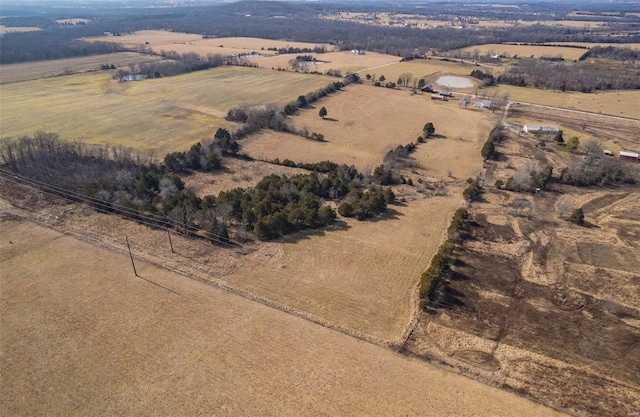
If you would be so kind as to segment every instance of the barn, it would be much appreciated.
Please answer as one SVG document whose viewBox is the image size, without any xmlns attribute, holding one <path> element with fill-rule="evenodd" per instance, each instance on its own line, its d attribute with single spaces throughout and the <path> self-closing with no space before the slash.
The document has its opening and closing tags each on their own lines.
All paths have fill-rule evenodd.
<svg viewBox="0 0 640 417">
<path fill-rule="evenodd" d="M 535 134 L 539 133 L 542 134 L 546 133 L 547 134 L 555 134 L 559 132 L 559 128 L 557 126 L 553 125 L 524 125 L 523 129 L 522 130 L 526 133 L 530 133 Z"/>
<path fill-rule="evenodd" d="M 639 156 L 639 154 L 635 152 L 625 151 L 620 151 L 619 154 L 619 159 L 627 160 L 630 161 L 634 162 L 638 162 Z"/>
</svg>

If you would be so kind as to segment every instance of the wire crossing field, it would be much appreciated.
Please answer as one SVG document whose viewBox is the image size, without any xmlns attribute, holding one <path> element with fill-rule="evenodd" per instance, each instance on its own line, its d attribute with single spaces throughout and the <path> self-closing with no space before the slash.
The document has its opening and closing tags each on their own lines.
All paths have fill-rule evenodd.
<svg viewBox="0 0 640 417">
<path fill-rule="evenodd" d="M 0 303 L 1 362 L 0 397 L 3 416 L 59 415 L 70 416 L 175 415 L 258 416 L 401 416 L 437 416 L 486 415 L 508 417 L 558 416 L 562 414 L 512 394 L 360 340 L 145 263 L 138 260 L 138 272 L 145 280 L 134 277 L 128 256 L 99 248 L 34 224 L 0 218 L 0 260 L 2 264 Z"/>
<path fill-rule="evenodd" d="M 40 130 L 57 132 L 66 139 L 81 139 L 90 143 L 106 143 L 131 147 L 143 152 L 152 151 L 161 156 L 177 149 L 184 149 L 196 141 L 212 136 L 218 127 L 236 128 L 224 119 L 228 109 L 243 103 L 254 104 L 274 103 L 281 106 L 301 95 L 327 85 L 337 79 L 323 76 L 281 72 L 261 69 L 226 66 L 219 68 L 171 77 L 126 83 L 115 82 L 108 74 L 83 74 L 9 84 L 2 87 L 1 99 L 2 111 L 0 118 L 3 138 L 31 134 Z"/>
</svg>

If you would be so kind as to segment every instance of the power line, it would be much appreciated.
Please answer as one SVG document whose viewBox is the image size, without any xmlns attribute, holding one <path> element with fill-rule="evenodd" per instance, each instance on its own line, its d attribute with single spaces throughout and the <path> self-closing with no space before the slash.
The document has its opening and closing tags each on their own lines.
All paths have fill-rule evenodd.
<svg viewBox="0 0 640 417">
<path fill-rule="evenodd" d="M 52 184 L 35 179 L 1 168 L 0 169 L 0 175 L 10 182 L 21 185 L 35 188 L 41 192 L 53 196 L 65 199 L 77 203 L 87 203 L 98 211 L 106 213 L 114 213 L 151 227 L 161 228 L 167 230 L 177 228 L 182 228 L 189 232 L 203 237 L 212 239 L 223 246 L 232 247 L 241 247 L 240 242 L 229 239 L 225 236 L 205 230 L 189 224 L 184 224 L 166 217 L 158 218 L 145 213 L 135 208 L 105 201 Z M 179 233 L 188 237 L 185 233 Z"/>
</svg>

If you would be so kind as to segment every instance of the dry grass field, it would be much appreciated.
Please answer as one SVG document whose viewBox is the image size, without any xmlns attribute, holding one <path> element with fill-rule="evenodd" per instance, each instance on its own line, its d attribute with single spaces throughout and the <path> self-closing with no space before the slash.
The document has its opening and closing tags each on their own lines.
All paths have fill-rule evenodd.
<svg viewBox="0 0 640 417">
<path fill-rule="evenodd" d="M 3 25 L 0 25 L 0 36 L 6 33 L 19 32 L 26 32 L 37 31 L 41 30 L 40 28 L 36 27 L 7 27 Z"/>
<path fill-rule="evenodd" d="M 631 90 L 627 91 L 610 91 L 587 94 L 579 93 L 570 93 L 565 103 L 564 107 L 571 109 L 575 109 L 592 112 L 620 116 L 630 118 L 640 119 L 640 90 Z"/>
<path fill-rule="evenodd" d="M 353 416 L 382 415 L 436 416 L 485 415 L 508 417 L 563 415 L 530 401 L 360 340 L 137 260 L 140 278 L 133 277 L 128 256 L 103 249 L 5 214 L 0 222 L 0 254 L 3 267 L 0 277 L 3 289 L 0 298 L 1 364 L 0 394 L 1 416 L 63 415 L 70 416 L 170 415 L 267 416 L 300 415 L 338 415 Z"/>
<path fill-rule="evenodd" d="M 427 122 L 435 123 L 436 133 L 443 136 L 420 146 L 414 155 L 415 161 L 432 175 L 447 177 L 450 170 L 454 177 L 466 179 L 477 166 L 479 150 L 484 142 L 493 123 L 494 116 L 489 112 L 461 109 L 456 101 L 438 102 L 430 100 L 430 94 L 411 95 L 408 90 L 394 90 L 361 84 L 349 86 L 342 91 L 315 103 L 313 108 L 303 110 L 292 119 L 297 130 L 306 126 L 310 132 L 323 133 L 327 142 L 316 142 L 297 136 L 269 131 L 242 141 L 243 150 L 253 156 L 262 159 L 288 159 L 301 162 L 315 162 L 330 159 L 336 162 L 354 165 L 364 171 L 372 170 L 381 163 L 386 152 L 393 147 L 414 142 Z M 318 117 L 318 109 L 324 106 L 329 113 L 326 119 Z"/>
<path fill-rule="evenodd" d="M 504 54 L 512 57 L 516 55 L 520 57 L 533 57 L 538 58 L 542 56 L 547 56 L 552 57 L 561 56 L 566 60 L 576 60 L 587 51 L 581 48 L 562 47 L 556 46 L 528 45 L 494 44 L 487 44 L 485 45 L 479 45 L 463 48 L 457 51 L 464 51 L 470 53 L 478 52 L 479 55 L 485 55 L 494 53 L 499 54 Z"/>
<path fill-rule="evenodd" d="M 363 72 L 359 75 L 363 78 L 368 74 L 375 75 L 377 80 L 383 74 L 387 81 L 396 82 L 402 73 L 408 73 L 412 75 L 417 84 L 417 79 L 424 78 L 429 83 L 433 84 L 437 88 L 441 88 L 435 84 L 435 80 L 439 77 L 445 75 L 453 75 L 468 76 L 476 68 L 475 65 L 462 63 L 442 61 L 437 59 L 418 59 L 410 61 L 402 62 L 392 65 L 380 68 L 374 68 Z M 414 84 L 410 82 L 410 87 Z"/>
<path fill-rule="evenodd" d="M 533 124 L 555 124 L 561 129 L 566 140 L 573 136 L 578 136 L 582 144 L 591 139 L 600 140 L 606 148 L 614 152 L 621 150 L 640 150 L 640 140 L 636 133 L 640 127 L 640 120 L 622 119 L 616 117 L 604 115 L 575 113 L 575 112 L 521 105 L 515 105 L 510 107 L 509 122 L 521 126 L 528 123 Z"/>
<path fill-rule="evenodd" d="M 162 158 L 167 152 L 186 148 L 195 142 L 212 136 L 218 127 L 235 129 L 236 125 L 224 120 L 228 109 L 243 103 L 254 104 L 273 103 L 283 105 L 301 95 L 331 83 L 335 79 L 322 76 L 281 72 L 259 69 L 226 66 L 205 71 L 165 78 L 126 83 L 115 82 L 107 73 L 82 74 L 8 84 L 2 87 L 1 102 L 3 110 L 0 119 L 2 126 L 2 137 L 14 137 L 42 130 L 57 132 L 68 140 L 82 139 L 90 143 L 107 143 L 132 147 L 141 152 L 153 151 Z"/>
<path fill-rule="evenodd" d="M 254 51 L 266 55 L 274 55 L 276 51 L 269 51 L 268 48 L 308 48 L 312 49 L 318 45 L 329 51 L 333 51 L 335 46 L 327 44 L 317 44 L 279 40 L 240 37 L 218 38 L 203 39 L 202 35 L 154 30 L 144 30 L 116 37 L 110 36 L 84 38 L 88 41 L 96 41 L 117 42 L 132 48 L 151 48 L 156 54 L 163 50 L 184 53 L 194 52 L 203 55 L 212 54 L 233 55 L 246 54 Z"/>
<path fill-rule="evenodd" d="M 500 85 L 486 88 L 477 91 L 481 95 L 485 95 L 489 97 L 495 96 L 502 97 L 507 95 L 509 100 L 528 103 L 551 106 L 560 108 L 564 107 L 571 93 L 551 90 L 546 90 L 534 88 L 521 87 L 508 85 Z M 575 93 L 578 97 L 582 93 Z"/>
<path fill-rule="evenodd" d="M 488 187 L 481 202 L 473 203 L 470 210 L 474 221 L 468 238 L 458 247 L 442 308 L 432 315 L 424 314 L 410 341 L 410 351 L 419 355 L 442 358 L 449 365 L 490 383 L 511 388 L 546 404 L 564 409 L 577 416 L 617 417 L 636 414 L 640 400 L 640 303 L 638 297 L 640 274 L 638 206 L 640 195 L 636 186 L 576 188 L 554 183 L 549 191 L 537 195 L 511 192 Z M 535 146 L 537 141 L 512 135 L 498 146 L 500 161 L 487 163 L 486 184 L 493 184 L 496 179 L 506 180 L 527 164 L 552 165 L 555 173 L 568 164 L 583 160 L 551 144 L 544 150 Z M 561 196 L 585 211 L 586 225 L 582 228 L 558 217 L 557 206 Z M 523 200 L 530 208 L 520 212 Z"/>
<path fill-rule="evenodd" d="M 328 70 L 339 70 L 344 74 L 351 72 L 360 72 L 367 69 L 380 67 L 384 66 L 386 70 L 388 65 L 398 63 L 399 57 L 372 52 L 368 52 L 364 55 L 358 55 L 354 54 L 349 51 L 341 51 L 339 52 L 331 52 L 319 54 L 310 54 L 323 63 L 307 67 L 301 70 L 314 71 L 324 73 Z M 262 58 L 251 58 L 248 60 L 264 68 L 274 68 L 291 69 L 290 60 L 295 58 L 296 54 L 285 54 L 281 55 L 266 56 Z"/>
<path fill-rule="evenodd" d="M 114 65 L 117 67 L 122 67 L 134 64 L 157 61 L 162 58 L 156 56 L 131 52 L 122 52 L 109 54 L 44 61 L 28 62 L 24 63 L 0 65 L 0 84 L 44 78 L 100 70 L 102 64 Z"/>
</svg>

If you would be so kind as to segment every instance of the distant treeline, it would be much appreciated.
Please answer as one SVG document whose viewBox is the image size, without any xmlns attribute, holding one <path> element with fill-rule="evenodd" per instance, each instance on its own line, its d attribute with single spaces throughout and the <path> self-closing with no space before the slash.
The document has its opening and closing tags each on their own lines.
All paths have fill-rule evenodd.
<svg viewBox="0 0 640 417">
<path fill-rule="evenodd" d="M 357 79 L 357 76 L 350 76 L 341 81 L 335 81 L 322 88 L 298 97 L 298 99 L 289 103 L 282 109 L 274 105 L 262 106 L 251 106 L 247 104 L 243 104 L 228 111 L 226 118 L 227 120 L 241 123 L 245 125 L 237 131 L 232 136 L 235 141 L 243 138 L 264 128 L 267 128 L 283 132 L 294 133 L 306 137 L 310 137 L 310 133 L 304 129 L 301 131 L 296 131 L 287 121 L 286 116 L 295 113 L 299 108 L 303 108 L 319 99 L 337 91 Z"/>
<path fill-rule="evenodd" d="M 90 23 L 69 27 L 59 27 L 48 23 L 43 31 L 4 34 L 0 56 L 0 63 L 7 63 L 78 56 L 80 47 L 71 47 L 76 38 L 101 35 L 105 32 L 116 33 L 126 33 L 146 29 L 171 30 L 178 32 L 198 33 L 208 37 L 259 37 L 269 39 L 334 44 L 342 50 L 360 49 L 374 51 L 404 57 L 424 54 L 428 51 L 445 51 L 469 46 L 489 43 L 520 42 L 542 43 L 553 42 L 640 42 L 640 31 L 631 23 L 613 25 L 606 28 L 573 28 L 535 25 L 521 27 L 493 28 L 477 28 L 473 30 L 463 30 L 446 27 L 427 29 L 367 25 L 337 20 L 322 19 L 318 15 L 336 7 L 328 4 L 293 4 L 289 2 L 276 2 L 243 1 L 235 3 L 203 7 L 181 7 L 170 9 L 137 9 L 92 11 L 95 15 L 82 16 L 91 19 Z M 610 30 L 627 31 L 626 37 L 608 37 Z M 102 53 L 98 46 L 85 46 L 85 52 Z M 1 20 L 7 24 L 14 24 L 15 17 Z"/>
<path fill-rule="evenodd" d="M 328 162 L 318 165 L 327 169 L 325 173 L 316 172 L 288 177 L 273 175 L 264 178 L 253 188 L 237 188 L 201 198 L 185 187 L 184 183 L 174 172 L 184 173 L 193 170 L 210 171 L 220 169 L 221 163 L 217 151 L 224 134 L 218 135 L 211 144 L 204 146 L 198 143 L 186 152 L 167 155 L 163 164 L 154 164 L 149 158 L 139 157 L 122 147 L 92 146 L 77 142 L 62 142 L 57 134 L 39 133 L 31 137 L 23 137 L 17 140 L 0 142 L 0 174 L 43 189 L 47 193 L 80 202 L 85 202 L 104 212 L 112 212 L 146 224 L 172 228 L 184 234 L 206 238 L 216 242 L 229 243 L 232 230 L 238 239 L 245 239 L 248 232 L 253 232 L 257 238 L 266 240 L 304 229 L 326 226 L 334 221 L 337 213 L 322 200 L 336 200 L 342 215 L 362 220 L 385 211 L 387 204 L 396 201 L 391 189 L 384 189 L 370 182 L 352 166 L 339 165 Z"/>
<path fill-rule="evenodd" d="M 37 61 L 105 54 L 128 51 L 130 50 L 119 43 L 109 42 L 88 42 L 70 38 L 56 31 L 52 33 L 48 31 L 33 31 L 35 32 L 13 33 L 8 33 L 3 36 L 1 41 L 2 45 L 0 49 L 0 64 L 8 64 L 29 61 Z"/>
<path fill-rule="evenodd" d="M 609 46 L 606 47 L 596 46 L 590 49 L 578 59 L 583 61 L 589 58 L 602 58 L 612 60 L 634 62 L 640 58 L 640 51 L 628 48 L 624 48 Z"/>
</svg>

